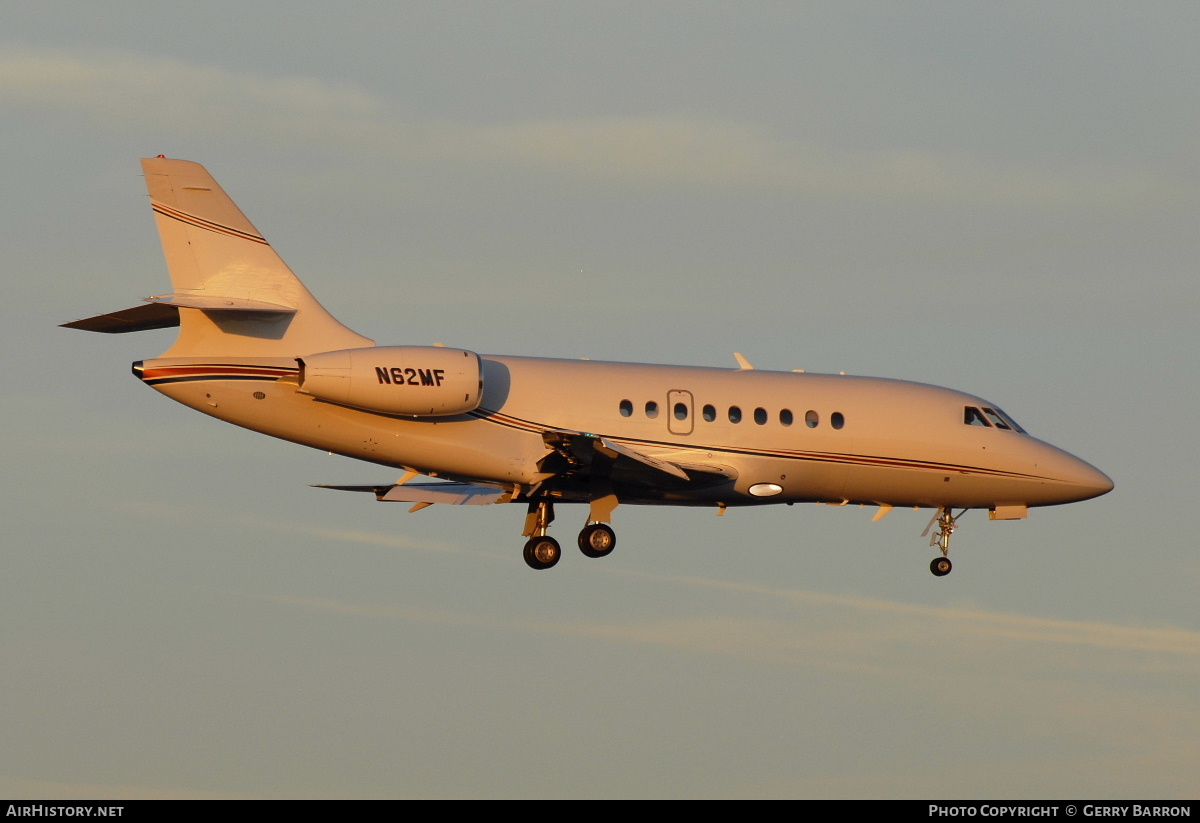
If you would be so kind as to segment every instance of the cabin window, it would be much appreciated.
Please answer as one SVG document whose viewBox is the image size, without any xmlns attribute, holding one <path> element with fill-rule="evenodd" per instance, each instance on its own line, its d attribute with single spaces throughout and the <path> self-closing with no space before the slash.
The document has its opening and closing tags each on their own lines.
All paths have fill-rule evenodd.
<svg viewBox="0 0 1200 823">
<path fill-rule="evenodd" d="M 757 425 L 765 425 L 768 419 L 768 414 L 764 408 L 759 407 L 754 410 L 754 420 Z"/>
<path fill-rule="evenodd" d="M 626 399 L 621 401 L 619 405 L 619 410 L 622 417 L 631 417 L 633 413 L 633 405 L 631 401 Z"/>
<path fill-rule="evenodd" d="M 688 419 L 688 404 L 681 402 L 674 403 L 673 413 L 676 420 L 682 421 Z"/>
<path fill-rule="evenodd" d="M 810 428 L 816 428 L 819 424 L 819 416 L 817 412 L 813 410 L 808 410 L 805 415 L 805 419 L 806 425 Z"/>
<path fill-rule="evenodd" d="M 703 419 L 707 422 L 711 422 L 715 421 L 717 414 L 714 406 L 710 405 L 705 405 L 702 410 Z"/>
<path fill-rule="evenodd" d="M 964 421 L 965 425 L 988 427 L 991 425 L 984 416 L 982 412 L 977 408 L 969 406 L 965 408 L 964 417 Z"/>
<path fill-rule="evenodd" d="M 782 426 L 791 426 L 794 421 L 792 412 L 787 409 L 782 409 L 779 414 L 779 421 Z"/>
<path fill-rule="evenodd" d="M 730 406 L 728 412 L 728 418 L 731 423 L 739 423 L 742 418 L 742 413 L 739 407 L 735 406 Z"/>
<path fill-rule="evenodd" d="M 647 417 L 653 419 L 658 416 L 658 404 L 654 401 L 648 401 L 645 405 L 645 413 Z"/>
<path fill-rule="evenodd" d="M 844 427 L 844 416 L 839 412 L 833 412 L 830 418 L 830 424 L 834 429 L 839 430 Z"/>
</svg>

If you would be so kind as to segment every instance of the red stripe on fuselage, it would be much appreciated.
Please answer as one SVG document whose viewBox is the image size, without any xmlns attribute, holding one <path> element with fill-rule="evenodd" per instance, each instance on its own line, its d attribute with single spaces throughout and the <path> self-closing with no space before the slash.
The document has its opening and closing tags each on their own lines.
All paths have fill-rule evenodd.
<svg viewBox="0 0 1200 823">
<path fill-rule="evenodd" d="M 203 374 L 212 374 L 216 376 L 223 374 L 250 374 L 266 376 L 284 376 L 295 374 L 297 370 L 293 369 L 265 367 L 198 365 L 194 366 L 168 366 L 143 370 L 143 379 L 152 379 L 164 377 Z"/>
</svg>

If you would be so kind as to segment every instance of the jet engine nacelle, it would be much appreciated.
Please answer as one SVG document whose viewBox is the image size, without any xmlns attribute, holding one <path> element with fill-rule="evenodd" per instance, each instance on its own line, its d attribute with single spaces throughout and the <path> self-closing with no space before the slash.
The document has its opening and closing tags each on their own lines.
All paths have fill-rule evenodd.
<svg viewBox="0 0 1200 823">
<path fill-rule="evenodd" d="M 482 394 L 482 375 L 480 357 L 473 352 L 442 347 L 397 346 L 361 348 L 319 353 L 296 359 L 300 366 L 299 392 L 333 403 L 370 411 L 409 416 L 445 416 L 465 413 L 478 408 Z"/>
</svg>

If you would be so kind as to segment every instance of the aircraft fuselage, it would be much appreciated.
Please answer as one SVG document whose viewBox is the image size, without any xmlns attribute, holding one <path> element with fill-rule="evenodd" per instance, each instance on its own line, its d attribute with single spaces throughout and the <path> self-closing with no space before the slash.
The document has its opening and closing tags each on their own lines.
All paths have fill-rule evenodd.
<svg viewBox="0 0 1200 823">
<path fill-rule="evenodd" d="M 577 544 L 587 558 L 607 557 L 615 548 L 612 511 L 621 504 L 728 507 L 801 502 L 877 504 L 879 518 L 896 506 L 935 508 L 933 545 L 941 550 L 929 567 L 938 577 L 949 573 L 948 546 L 962 509 L 987 508 L 993 519 L 1023 519 L 1030 508 L 1083 500 L 1106 493 L 1114 486 L 1102 472 L 1065 452 L 1030 436 L 993 404 L 963 392 L 900 380 L 755 370 L 738 354 L 738 370 L 490 355 L 442 346 L 378 346 L 328 313 L 204 167 L 194 162 L 159 157 L 141 160 L 173 291 L 148 298 L 140 305 L 63 325 L 108 334 L 179 326 L 178 337 L 162 356 L 133 364 L 136 376 L 170 398 L 224 421 L 315 448 L 405 470 L 404 475 L 387 484 L 325 487 L 372 494 L 380 501 L 413 503 L 413 511 L 435 504 L 526 503 L 524 560 L 532 569 L 549 569 L 561 558 L 561 545 L 548 534 L 556 502 L 587 504 L 588 510 Z M 420 474 L 438 478 L 433 482 L 408 482 Z"/>
<path fill-rule="evenodd" d="M 983 398 L 930 385 L 885 378 L 484 355 L 482 400 L 475 411 L 450 417 L 424 418 L 382 414 L 325 402 L 297 392 L 295 359 L 246 357 L 226 364 L 176 358 L 144 361 L 135 371 L 157 390 L 199 411 L 259 432 L 350 457 L 445 478 L 532 487 L 556 474 L 539 470 L 538 463 L 548 452 L 542 433 L 555 430 L 593 433 L 679 465 L 695 464 L 729 469 L 723 482 L 673 491 L 669 476 L 650 487 L 638 478 L 611 478 L 621 502 L 729 506 L 790 502 L 862 503 L 897 506 L 982 508 L 1055 505 L 1094 497 L 1112 488 L 1109 479 L 1084 461 L 1013 428 L 967 424 L 963 410 L 995 408 Z"/>
</svg>

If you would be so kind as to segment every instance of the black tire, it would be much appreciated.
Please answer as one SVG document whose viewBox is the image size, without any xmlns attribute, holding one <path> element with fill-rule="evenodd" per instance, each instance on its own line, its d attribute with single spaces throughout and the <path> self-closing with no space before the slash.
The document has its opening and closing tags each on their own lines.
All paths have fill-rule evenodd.
<svg viewBox="0 0 1200 823">
<path fill-rule="evenodd" d="M 544 570 L 553 567 L 561 557 L 561 547 L 556 540 L 548 536 L 532 537 L 524 546 L 523 554 L 525 561 L 533 570 Z"/>
<path fill-rule="evenodd" d="M 952 568 L 952 565 L 949 559 L 945 557 L 938 557 L 933 560 L 930 565 L 930 569 L 933 575 L 940 577 L 949 574 Z"/>
<path fill-rule="evenodd" d="M 597 558 L 606 556 L 612 552 L 616 544 L 615 534 L 611 527 L 602 523 L 586 525 L 579 534 L 578 545 L 582 553 L 589 558 Z"/>
</svg>

